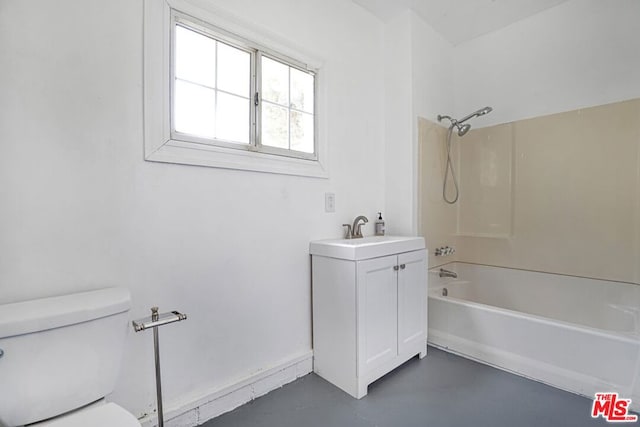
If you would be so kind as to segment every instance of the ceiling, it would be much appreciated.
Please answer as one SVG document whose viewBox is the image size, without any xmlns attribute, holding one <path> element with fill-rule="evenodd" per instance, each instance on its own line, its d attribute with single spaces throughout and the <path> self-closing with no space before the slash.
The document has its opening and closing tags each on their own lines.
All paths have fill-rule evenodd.
<svg viewBox="0 0 640 427">
<path fill-rule="evenodd" d="M 400 12 L 408 9 L 412 10 L 454 46 L 484 34 L 500 29 L 518 21 L 565 2 L 569 0 L 352 0 L 356 3 L 375 14 L 385 22 Z"/>
</svg>

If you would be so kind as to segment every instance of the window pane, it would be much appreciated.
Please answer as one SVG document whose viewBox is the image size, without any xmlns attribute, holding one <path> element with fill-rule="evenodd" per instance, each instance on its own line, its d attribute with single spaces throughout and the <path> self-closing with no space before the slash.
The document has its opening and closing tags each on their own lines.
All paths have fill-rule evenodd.
<svg viewBox="0 0 640 427">
<path fill-rule="evenodd" d="M 315 141 L 315 75 L 289 63 L 285 60 L 271 58 L 252 48 L 245 48 L 243 42 L 221 37 L 226 41 L 218 40 L 214 33 L 203 33 L 197 30 L 202 23 L 193 26 L 176 15 L 178 21 L 175 26 L 173 60 L 174 84 L 170 99 L 172 103 L 171 113 L 172 133 L 182 134 L 182 140 L 189 141 L 188 135 L 193 136 L 192 141 L 197 142 L 199 138 L 210 140 L 212 144 L 243 149 L 264 147 L 269 152 L 268 147 L 282 149 L 282 154 L 297 157 L 306 157 L 300 153 L 315 153 Z M 262 101 L 257 112 L 254 106 L 252 88 L 259 87 Z M 258 128 L 253 121 L 254 114 L 258 122 Z M 257 147 L 250 146 L 260 143 Z"/>
<path fill-rule="evenodd" d="M 213 138 L 215 134 L 215 91 L 204 87 L 179 80 L 176 80 L 175 85 L 174 118 L 174 123 L 176 131 L 206 138 Z"/>
<path fill-rule="evenodd" d="M 215 87 L 215 54 L 216 44 L 215 40 L 177 25 L 175 34 L 176 40 L 175 65 L 176 77 L 185 80 L 211 87 Z"/>
<path fill-rule="evenodd" d="M 220 42 L 218 42 L 218 84 L 217 88 L 229 92 L 249 98 L 250 86 L 250 55 L 249 53 Z"/>
<path fill-rule="evenodd" d="M 312 113 L 314 112 L 314 76 L 308 73 L 292 68 L 291 69 L 291 107 L 297 109 Z"/>
<path fill-rule="evenodd" d="M 279 62 L 275 61 L 263 56 L 261 61 L 262 71 L 262 99 L 285 106 L 289 107 L 289 67 Z"/>
<path fill-rule="evenodd" d="M 313 115 L 295 111 L 291 111 L 291 149 L 307 153 L 314 153 L 314 119 Z"/>
<path fill-rule="evenodd" d="M 288 120 L 288 109 L 266 103 L 262 103 L 262 145 L 289 149 L 288 132 L 289 125 Z"/>
<path fill-rule="evenodd" d="M 220 92 L 218 92 L 217 117 L 217 132 L 216 137 L 224 140 L 248 144 L 249 142 L 249 126 L 250 124 L 249 99 L 236 96 Z"/>
</svg>

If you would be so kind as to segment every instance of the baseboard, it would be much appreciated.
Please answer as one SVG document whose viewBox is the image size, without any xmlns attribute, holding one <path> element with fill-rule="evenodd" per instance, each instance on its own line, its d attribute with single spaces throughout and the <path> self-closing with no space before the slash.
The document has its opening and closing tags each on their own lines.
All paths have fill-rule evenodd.
<svg viewBox="0 0 640 427">
<path fill-rule="evenodd" d="M 268 369 L 246 377 L 229 385 L 214 388 L 185 396 L 174 402 L 163 402 L 165 407 L 164 413 L 165 425 L 169 427 L 194 427 L 236 408 L 313 371 L 313 351 L 308 352 L 285 360 Z M 144 415 L 140 420 L 142 427 L 157 427 L 157 414 Z"/>
</svg>

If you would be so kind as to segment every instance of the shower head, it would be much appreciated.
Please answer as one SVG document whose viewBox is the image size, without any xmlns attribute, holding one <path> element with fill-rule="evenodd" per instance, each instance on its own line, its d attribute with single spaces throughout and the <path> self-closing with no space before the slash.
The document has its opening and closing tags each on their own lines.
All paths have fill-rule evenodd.
<svg viewBox="0 0 640 427">
<path fill-rule="evenodd" d="M 462 124 L 466 121 L 477 116 L 481 116 L 486 114 L 492 111 L 491 107 L 487 106 L 472 113 L 466 116 L 462 120 L 457 120 L 447 115 L 438 115 L 437 117 L 438 123 L 445 119 L 449 120 L 451 123 L 449 129 L 451 130 L 456 126 L 458 136 L 463 137 L 470 129 L 472 125 L 466 124 Z"/>
<path fill-rule="evenodd" d="M 487 106 L 472 113 L 466 116 L 462 119 L 458 121 L 458 123 L 462 123 L 470 119 L 475 117 L 484 115 L 492 111 L 492 107 Z"/>
<path fill-rule="evenodd" d="M 462 137 L 463 136 L 470 130 L 471 126 L 472 125 L 466 124 L 465 124 L 461 126 L 458 124 L 456 124 L 457 129 L 458 127 L 458 133 L 457 131 L 458 136 Z"/>
</svg>

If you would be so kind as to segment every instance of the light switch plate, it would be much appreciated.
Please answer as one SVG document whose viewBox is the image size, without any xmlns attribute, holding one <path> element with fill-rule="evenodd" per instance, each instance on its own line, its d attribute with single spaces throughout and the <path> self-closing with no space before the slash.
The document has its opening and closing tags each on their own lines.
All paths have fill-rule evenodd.
<svg viewBox="0 0 640 427">
<path fill-rule="evenodd" d="M 335 193 L 325 193 L 325 212 L 330 213 L 336 212 L 335 211 Z"/>
</svg>

